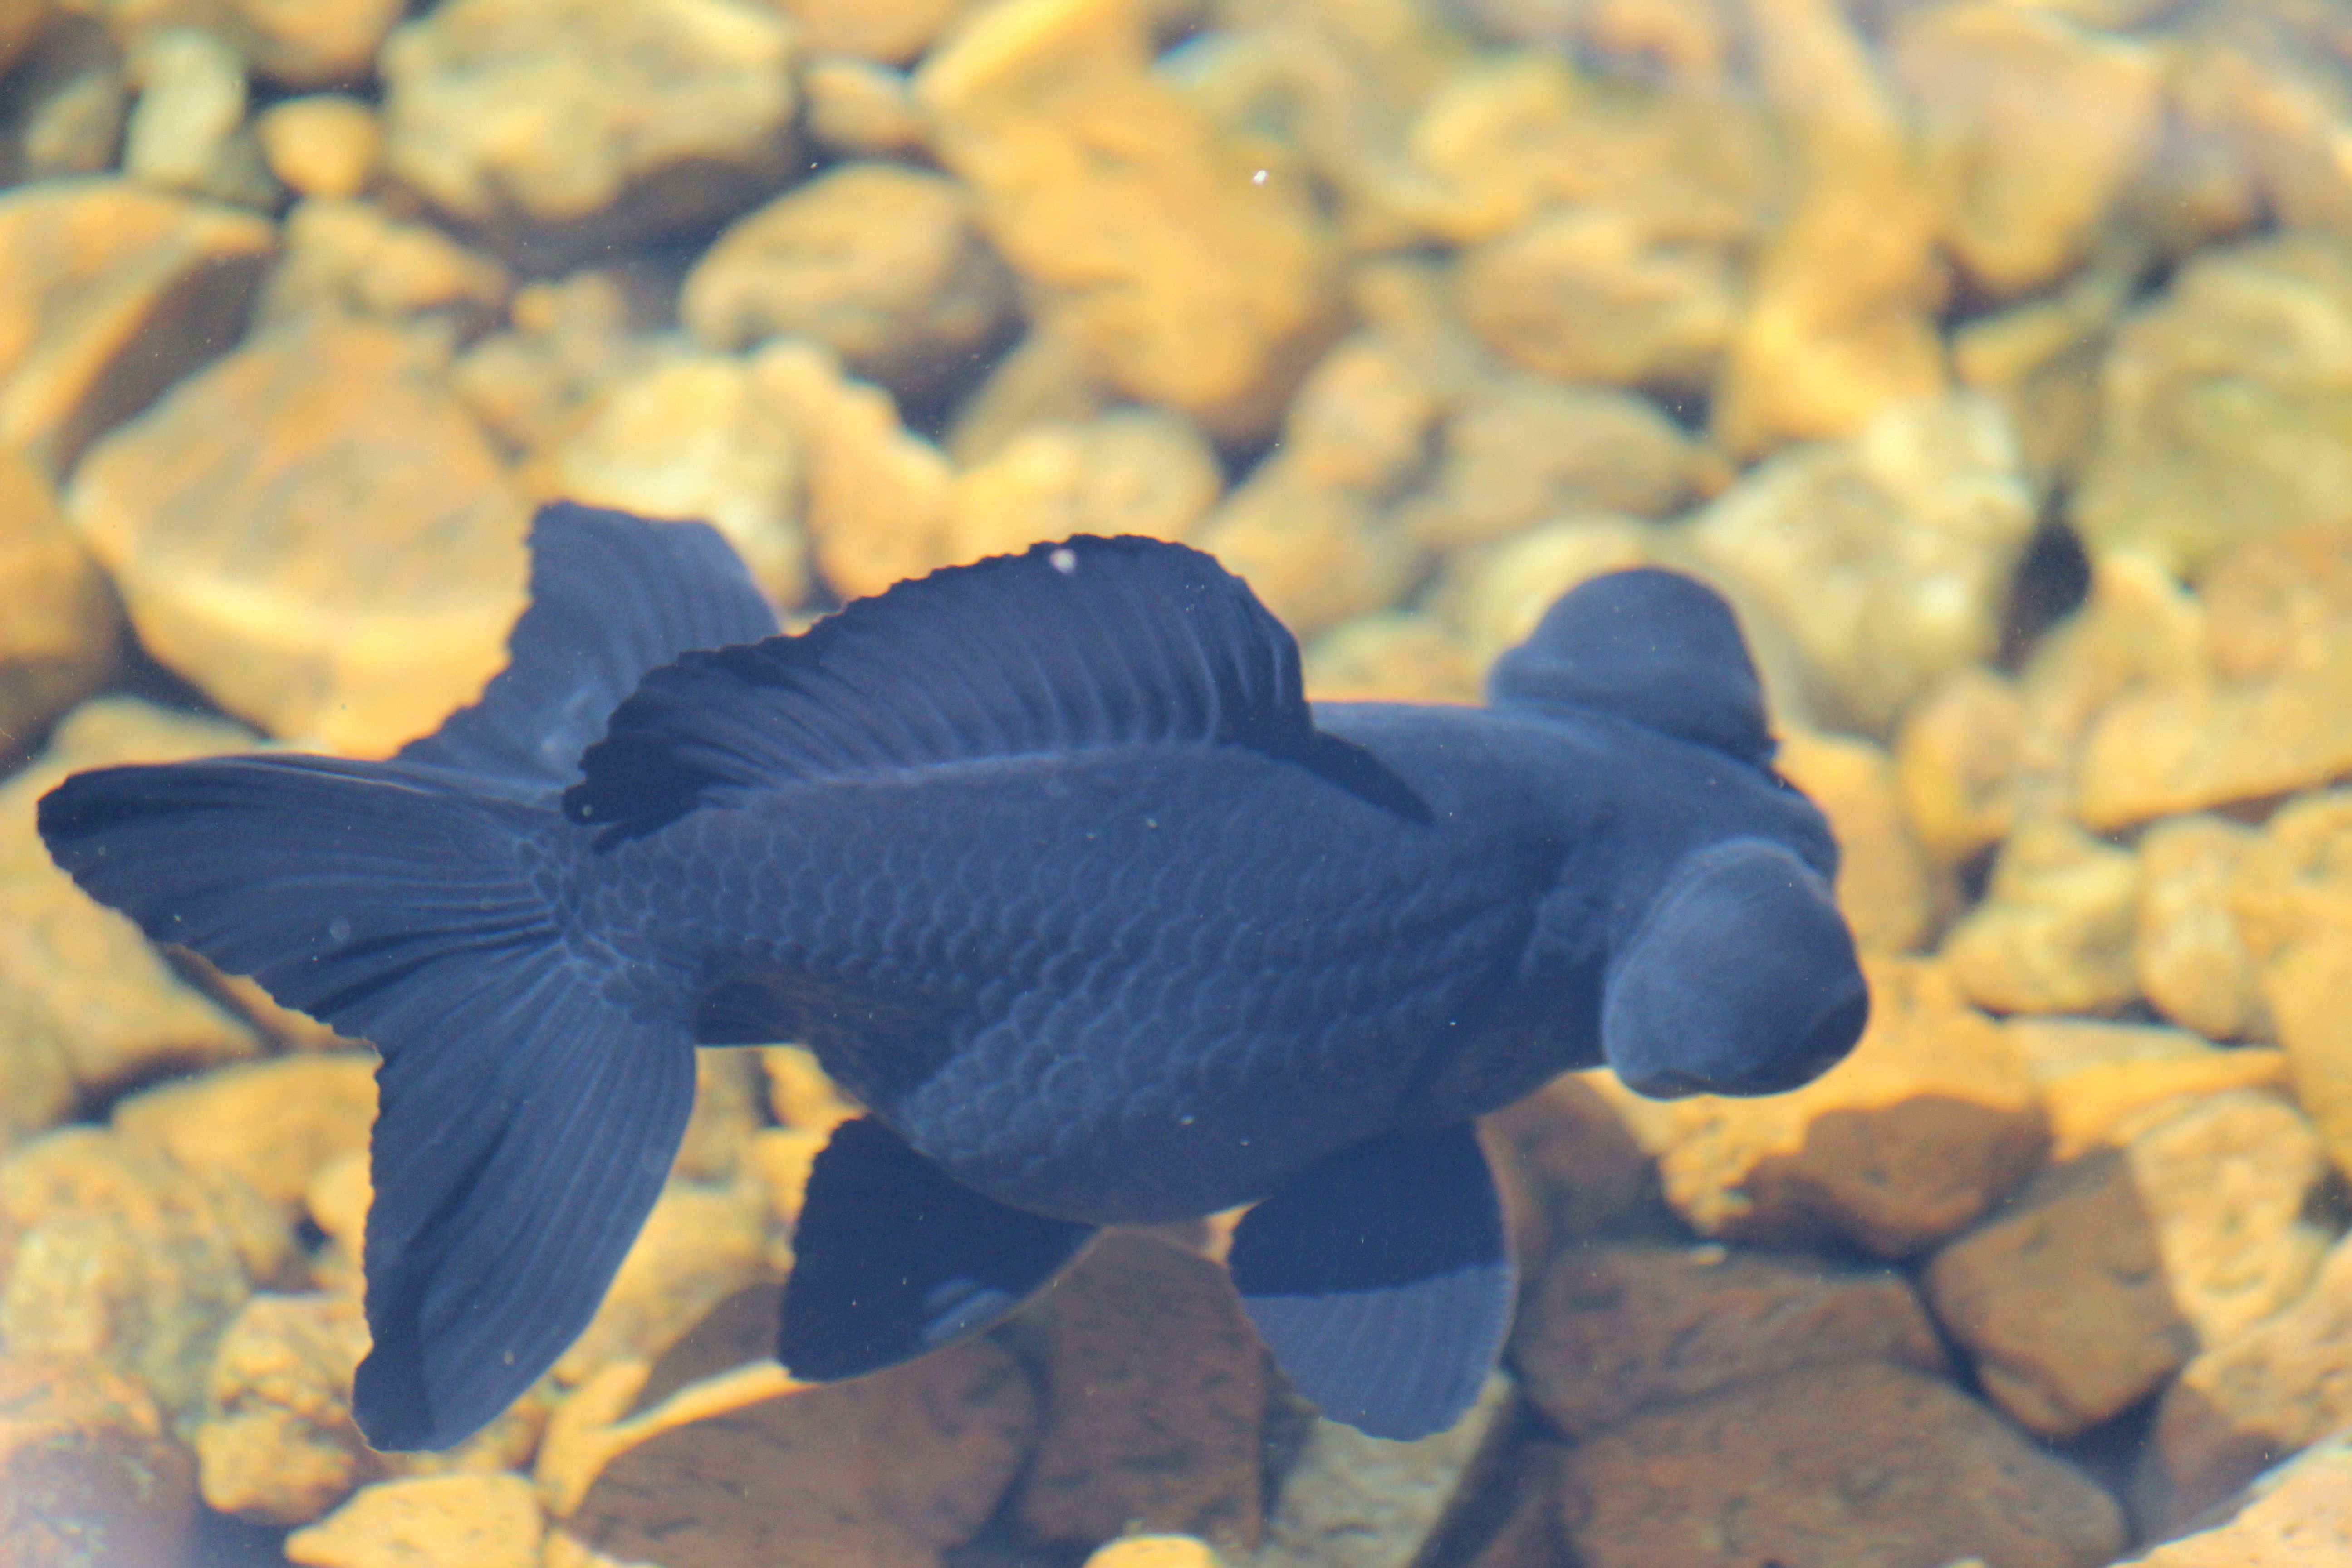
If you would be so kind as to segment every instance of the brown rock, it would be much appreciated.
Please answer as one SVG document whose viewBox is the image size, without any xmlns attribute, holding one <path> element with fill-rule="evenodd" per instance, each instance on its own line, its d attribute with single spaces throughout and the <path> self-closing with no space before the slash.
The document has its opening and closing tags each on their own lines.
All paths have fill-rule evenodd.
<svg viewBox="0 0 2352 1568">
<path fill-rule="evenodd" d="M 2153 1534 L 2176 1530 L 2229 1497 L 2264 1468 L 2352 1422 L 2352 1244 L 2339 1241 L 2328 1254 L 2309 1290 L 2285 1310 L 2233 1340 L 2196 1356 L 2161 1399 L 2133 1489 L 2137 1512 Z"/>
<path fill-rule="evenodd" d="M 690 1388 L 614 1434 L 600 1474 L 574 1511 L 555 1510 L 563 1522 L 551 1545 L 550 1564 L 585 1562 L 584 1552 L 678 1568 L 755 1562 L 788 1568 L 829 1568 L 851 1561 L 888 1568 L 935 1568 L 940 1551 L 968 1539 L 989 1519 L 1016 1472 L 1037 1425 L 1037 1396 L 1017 1362 L 987 1341 L 974 1341 L 875 1376 L 832 1386 L 794 1386 L 770 1369 Z"/>
<path fill-rule="evenodd" d="M 1481 1121 L 1482 1142 L 1504 1191 L 1516 1258 L 1530 1272 L 1560 1244 L 1620 1226 L 1629 1227 L 1664 1212 L 1656 1169 L 1594 1082 L 1608 1076 L 1603 1068 L 1561 1075 L 1525 1099 Z"/>
<path fill-rule="evenodd" d="M 397 321 L 421 317 L 437 319 L 458 336 L 472 337 L 506 308 L 511 282 L 505 269 L 488 258 L 464 248 L 427 224 L 400 222 L 374 204 L 347 199 L 313 199 L 299 203 L 287 217 L 287 253 L 270 278 L 255 315 L 262 330 L 314 310 L 331 310 Z"/>
<path fill-rule="evenodd" d="M 2352 1558 L 2352 1453 L 2342 1436 L 2318 1445 L 2256 1480 L 2227 1519 L 2129 1560 L 2130 1568 L 2285 1568 Z"/>
<path fill-rule="evenodd" d="M 1823 0 L 1754 0 L 1746 12 L 1757 51 L 1756 75 L 1765 101 L 1779 111 L 1792 148 L 1796 188 L 1754 264 L 1748 307 L 1731 338 L 1714 400 L 1714 425 L 1721 444 L 1738 456 L 1757 455 L 1787 440 L 1855 436 L 1901 404 L 1936 396 L 1947 387 L 1942 349 L 1934 324 L 1944 284 L 1937 256 L 1937 214 L 1914 164 L 1907 129 L 1861 38 L 1840 8 Z"/>
<path fill-rule="evenodd" d="M 2170 1100 L 2236 1089 L 2287 1089 L 2290 1069 L 2284 1052 L 2262 1047 L 2220 1048 L 2184 1030 L 2084 1019 L 2019 1017 L 2009 1020 L 2004 1030 L 2030 1067 L 2051 1124 L 2053 1161 L 2069 1161 L 2105 1143 L 2127 1140 Z"/>
<path fill-rule="evenodd" d="M 2111 1497 L 2070 1466 L 2027 1445 L 1991 1414 L 1937 1379 L 1878 1363 L 1806 1366 L 1686 1405 L 1645 1415 L 1565 1456 L 1564 1511 L 1571 1547 L 1586 1568 L 1721 1568 L 1765 1563 L 1832 1562 L 1864 1568 L 1929 1568 L 1973 1552 L 2006 1568 L 2095 1568 L 2123 1548 L 2125 1521 Z"/>
<path fill-rule="evenodd" d="M 358 1300 L 346 1293 L 299 1296 L 257 1295 L 247 1301 L 219 1343 L 207 1384 L 208 1415 L 194 1437 L 203 1497 L 209 1507 L 258 1522 L 292 1526 L 315 1521 L 377 1471 L 377 1461 L 352 1419 L 350 1406 L 352 1374 L 370 1342 Z"/>
<path fill-rule="evenodd" d="M 1667 1103 L 1643 1100 L 1608 1079 L 1595 1079 L 1642 1144 L 1658 1157 L 1668 1200 L 1703 1234 L 1770 1243 L 1840 1235 L 1885 1258 L 1915 1254 L 1973 1222 L 2039 1163 L 2048 1135 L 2026 1067 L 1997 1025 L 1969 1006 L 1947 967 L 1934 963 L 1864 957 L 1873 1002 L 1870 1026 L 1853 1055 L 1813 1083 L 1787 1094 L 1750 1101 L 1700 1095 Z"/>
<path fill-rule="evenodd" d="M 383 127 L 373 108 L 356 98 L 338 93 L 322 93 L 282 100 L 256 117 L 255 131 L 270 174 L 299 196 L 333 201 L 352 198 L 364 192 L 378 175 L 383 157 Z"/>
<path fill-rule="evenodd" d="M 1044 1540 L 1096 1542 L 1135 1529 L 1189 1533 L 1231 1548 L 1254 1549 L 1261 1530 L 1262 1418 L 1265 1405 L 1263 1351 L 1218 1265 L 1151 1238 L 1115 1234 L 1051 1288 L 1044 1433 L 1017 1507 L 1024 1526 Z"/>
<path fill-rule="evenodd" d="M 185 1170 L 224 1172 L 293 1214 L 319 1173 L 339 1157 L 365 1151 L 376 1110 L 375 1060 L 362 1052 L 294 1055 L 233 1066 L 142 1092 L 117 1104 L 112 1120 L 117 1130 L 136 1140 L 154 1144 Z"/>
<path fill-rule="evenodd" d="M 1210 510 L 1223 489 L 1223 476 L 1214 453 L 1187 421 L 1158 410 L 1124 407 L 1083 425 L 1041 425 L 1017 435 L 991 458 L 957 475 L 950 498 L 950 556 L 959 562 L 1024 550 L 1034 544 L 1082 533 L 1181 539 Z"/>
<path fill-rule="evenodd" d="M 739 211 L 786 177 L 793 99 L 791 31 L 771 8 L 744 0 L 658 0 L 616 7 L 593 0 L 457 0 L 398 28 L 381 50 L 388 170 L 455 218 L 485 231 L 499 250 L 545 268 L 630 241 L 704 225 Z"/>
<path fill-rule="evenodd" d="M 2072 1436 L 2137 1401 L 2203 1346 L 2224 1344 L 2294 1298 L 2309 1281 L 2326 1241 L 2300 1217 L 2325 1164 L 2315 1135 L 2289 1108 L 2271 1097 L 2242 1090 L 2216 1095 L 2148 1128 L 2120 1149 L 2102 1149 L 2036 1178 L 1999 1216 L 1937 1255 L 1925 1279 L 1939 1321 L 1973 1356 L 1987 1393 L 2030 1430 L 2049 1436 Z"/>
<path fill-rule="evenodd" d="M 1889 65 L 1922 129 L 1921 164 L 1943 210 L 1945 235 L 1963 265 L 1981 285 L 2007 296 L 2054 281 L 2082 259 L 2137 167 L 2154 152 L 2160 127 L 2159 69 L 2156 55 L 2145 43 L 2088 32 L 2034 9 L 1971 1 L 1903 16 L 1890 38 Z"/>
<path fill-rule="evenodd" d="M 538 1568 L 545 1525 L 530 1481 L 510 1474 L 456 1474 L 446 1476 L 384 1480 L 364 1488 L 332 1516 L 287 1538 L 287 1561 L 311 1568 L 419 1568 L 425 1564 L 467 1564 L 471 1568 Z"/>
<path fill-rule="evenodd" d="M 2021 826 L 2000 848 L 1985 900 L 1953 929 L 1943 949 L 1956 977 L 1974 1003 L 2000 1012 L 2102 1013 L 2118 1010 L 2137 996 L 2137 974 L 2133 948 L 2142 879 L 2137 858 L 2058 821 L 2039 821 Z"/>
<path fill-rule="evenodd" d="M 0 75 L 11 69 L 54 19 L 59 7 L 55 0 L 8 0 L 0 5 Z"/>
<path fill-rule="evenodd" d="M 50 859 L 35 829 L 37 798 L 77 769 L 131 762 L 162 762 L 241 749 L 252 737 L 230 725 L 168 712 L 135 700 L 111 697 L 84 704 L 58 725 L 48 751 L 0 786 L 0 1077 L 12 1091 L 0 1098 L 0 1146 L 61 1118 L 81 1095 L 103 1096 L 161 1073 L 248 1057 L 260 1046 L 250 1028 L 184 983 L 129 920 L 89 900 Z"/>
<path fill-rule="evenodd" d="M 193 1426 L 218 1339 L 257 1283 L 279 1278 L 295 1260 L 289 1224 L 268 1202 L 225 1173 L 186 1172 L 121 1134 L 88 1127 L 63 1129 L 25 1145 L 0 1165 L 0 1336 L 13 1354 L 68 1356 L 94 1360 L 139 1375 L 182 1426 Z"/>
<path fill-rule="evenodd" d="M 249 343 L 104 442 L 80 468 L 68 500 L 70 520 L 116 578 L 145 647 L 220 701 L 273 731 L 337 751 L 382 753 L 434 727 L 503 665 L 503 641 L 522 600 L 524 507 L 484 437 L 451 395 L 436 360 L 411 339 L 387 327 L 314 317 Z M 241 432 L 235 444 L 217 439 L 224 427 Z"/>
<path fill-rule="evenodd" d="M 95 18 L 68 13 L 47 27 L 15 70 L 0 143 L 0 173 L 14 183 L 98 174 L 110 170 L 117 162 L 130 96 L 120 50 Z"/>
<path fill-rule="evenodd" d="M 120 628 L 121 612 L 100 573 L 62 521 L 48 478 L 28 458 L 13 449 L 0 449 L 0 598 L 9 608 L 0 618 L 0 757 L 17 753 L 56 717 L 104 680 L 113 664 Z"/>
<path fill-rule="evenodd" d="M 1577 207 L 1549 213 L 1528 227 L 1465 252 L 1455 277 L 1463 319 L 1504 357 L 1526 370 L 1563 381 L 1699 392 L 1708 386 L 1739 316 L 1738 277 L 1727 247 L 1702 240 L 1659 237 L 1622 211 Z"/>
<path fill-rule="evenodd" d="M 1558 1479 L 1564 1449 L 1560 1444 L 1532 1440 L 1520 1446 L 1503 1476 L 1503 1516 L 1465 1561 L 1465 1568 L 1559 1568 L 1569 1561 L 1561 1524 Z"/>
<path fill-rule="evenodd" d="M 2008 836 L 2015 818 L 2014 771 L 2017 765 L 2024 706 L 2011 682 L 1979 666 L 1962 666 L 1939 680 L 1903 712 L 1893 745 L 1897 786 L 1906 817 L 1924 852 L 1939 867 L 1956 866 Z"/>
<path fill-rule="evenodd" d="M 1480 700 L 1482 686 L 1477 667 L 1465 640 L 1449 625 L 1422 611 L 1394 611 L 1360 616 L 1328 630 L 1303 651 L 1302 663 L 1309 700 L 1319 701 L 1372 700 L 1472 703 Z"/>
<path fill-rule="evenodd" d="M 854 58 L 820 55 L 809 60 L 801 76 L 809 132 L 817 142 L 846 157 L 877 157 L 918 152 L 927 145 L 928 129 L 913 104 L 911 85 L 903 71 Z"/>
<path fill-rule="evenodd" d="M 804 441 L 796 438 L 793 405 L 761 374 L 760 361 L 698 353 L 673 358 L 609 382 L 589 402 L 564 437 L 537 461 L 530 478 L 540 493 L 657 518 L 705 521 L 727 536 L 763 592 L 778 604 L 797 604 L 807 588 L 807 549 L 801 523 Z"/>
<path fill-rule="evenodd" d="M 1423 542 L 1441 550 L 1492 541 L 1565 515 L 1585 513 L 1661 515 L 1678 507 L 1695 490 L 1707 465 L 1692 442 L 1657 406 L 1643 398 L 1604 389 L 1556 385 L 1533 376 L 1514 374 L 1496 378 L 1472 390 L 1445 422 L 1433 486 L 1402 509 L 1406 526 Z"/>
<path fill-rule="evenodd" d="M 1580 1442 L 1647 1411 L 1689 1400 L 1801 1364 L 1837 1361 L 1880 1361 L 1941 1374 L 1948 1366 L 1934 1330 L 1907 1282 L 1892 1271 L 1836 1270 L 1808 1258 L 1700 1247 L 1593 1243 L 1570 1248 L 1549 1265 L 1514 1334 L 1514 1355 L 1531 1399 L 1570 1436 Z"/>
<path fill-rule="evenodd" d="M 2229 895 L 2241 933 L 2257 967 L 2268 1008 L 2290 1062 L 2298 1102 L 2318 1127 L 2338 1168 L 2352 1171 L 2352 1026 L 2341 1003 L 2352 976 L 2352 886 L 2342 874 L 2343 847 L 2352 833 L 2352 793 L 2339 791 L 2304 796 L 2279 812 L 2241 861 Z"/>
<path fill-rule="evenodd" d="M 1952 669 L 1990 658 L 1998 648 L 2011 575 L 2032 529 L 2032 508 L 2011 434 L 1996 406 L 1965 395 L 1894 409 L 1871 423 L 1854 440 L 1793 449 L 1761 465 L 1696 516 L 1686 542 L 1696 559 L 1738 585 L 1804 658 L 1809 694 L 1824 717 L 1865 732 L 1883 733 L 1906 703 Z"/>
<path fill-rule="evenodd" d="M 2241 937 L 2229 901 L 2230 887 L 2245 852 L 2257 837 L 2252 830 L 2221 817 L 2200 815 L 2157 823 L 2139 841 L 2142 879 L 2135 947 L 2139 990 L 2167 1018 L 2215 1039 L 2264 1039 L 2272 1031 L 2253 963 Z"/>
<path fill-rule="evenodd" d="M 1927 858 L 1906 819 L 1898 795 L 1895 764 L 1883 749 L 1867 741 L 1784 727 L 1774 765 L 1782 777 L 1804 793 L 1826 816 L 1842 852 L 1834 891 L 1858 945 L 1891 953 L 1912 950 L 1923 942 L 1950 893 Z"/>
<path fill-rule="evenodd" d="M 194 1467 L 185 1449 L 172 1439 L 152 1397 L 136 1380 L 84 1359 L 42 1359 L 15 1353 L 0 1358 L 0 1546 L 12 1568 L 76 1568 L 79 1565 L 159 1564 L 179 1562 L 187 1549 L 194 1509 Z"/>
<path fill-rule="evenodd" d="M 1285 1478 L 1256 1568 L 1406 1568 L 1419 1561 L 1452 1507 L 1473 1490 L 1495 1459 L 1517 1402 L 1508 1380 L 1497 1373 L 1490 1376 L 1475 1405 L 1450 1430 L 1407 1443 L 1380 1439 L 1330 1420 L 1316 1420 L 1302 1451 Z"/>
<path fill-rule="evenodd" d="M 253 216 L 110 180 L 47 181 L 0 193 L 0 443 L 23 448 L 53 473 L 64 472 L 90 441 L 236 340 L 274 240 L 269 224 Z"/>
<path fill-rule="evenodd" d="M 1195 104 L 1147 69 L 1150 41 L 1136 0 L 1018 0 L 984 12 L 926 64 L 916 83 L 943 162 L 976 192 L 986 230 L 1007 259 L 1039 293 L 1039 311 L 1130 395 L 1191 415 L 1220 436 L 1264 433 L 1326 328 L 1330 247 L 1304 184 L 1286 177 L 1254 181 L 1258 163 L 1219 133 Z"/>
<path fill-rule="evenodd" d="M 1013 305 L 1012 279 L 975 231 L 973 200 L 954 180 L 893 163 L 841 163 L 734 222 L 705 255 L 686 279 L 679 308 L 683 323 L 708 347 L 733 351 L 775 336 L 803 335 L 832 347 L 853 371 L 905 395 L 932 393 L 958 378 L 1002 336 Z"/>
<path fill-rule="evenodd" d="M 771 0 L 800 28 L 803 44 L 811 49 L 891 63 L 904 63 L 919 56 L 960 9 L 965 8 L 966 0 Z"/>
</svg>

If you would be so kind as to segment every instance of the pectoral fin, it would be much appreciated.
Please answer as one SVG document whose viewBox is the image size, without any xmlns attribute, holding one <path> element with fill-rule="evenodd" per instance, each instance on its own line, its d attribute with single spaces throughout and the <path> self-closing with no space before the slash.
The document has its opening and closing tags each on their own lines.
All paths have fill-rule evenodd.
<svg viewBox="0 0 2352 1568">
<path fill-rule="evenodd" d="M 1328 1157 L 1249 1212 L 1235 1233 L 1228 1262 L 1245 1310 L 1285 1373 L 1326 1415 L 1377 1436 L 1409 1440 L 1448 1428 L 1470 1409 L 1509 1329 L 1515 1289 L 1497 1194 L 1472 1127 L 1465 1123 L 1429 1132 L 1393 1132 L 1359 1143 Z"/>
<path fill-rule="evenodd" d="M 842 1380 L 897 1364 L 987 1329 L 1017 1307 L 1071 1259 L 1095 1232 L 1088 1226 L 1044 1218 L 1003 1205 L 954 1182 L 872 1117 L 843 1122 L 814 1163 L 794 1238 L 795 1261 L 783 1299 L 778 1358 L 794 1376 L 814 1381 Z"/>
</svg>

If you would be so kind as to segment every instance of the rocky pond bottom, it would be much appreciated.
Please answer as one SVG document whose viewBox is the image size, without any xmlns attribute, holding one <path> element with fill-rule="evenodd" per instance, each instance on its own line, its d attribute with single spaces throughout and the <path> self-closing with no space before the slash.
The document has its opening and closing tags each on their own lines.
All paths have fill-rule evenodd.
<svg viewBox="0 0 2352 1568">
<path fill-rule="evenodd" d="M 2352 47 L 2340 6 L 2305 0 L 0 0 L 0 1568 L 2271 1568 L 2352 1558 Z M 1216 553 L 1299 635 L 1315 695 L 1473 701 L 1487 664 L 1572 584 L 1638 562 L 1697 573 L 1732 599 L 1764 666 L 1784 770 L 1833 820 L 1874 1016 L 1852 1059 L 1791 1095 L 1650 1103 L 1599 1075 L 1565 1078 L 1488 1123 L 1526 1289 L 1505 1371 L 1458 1429 L 1401 1446 L 1319 1421 L 1269 1371 L 1223 1277 L 1221 1224 L 1114 1235 L 999 1332 L 860 1384 L 799 1388 L 764 1361 L 810 1161 L 848 1107 L 795 1047 L 704 1053 L 693 1128 L 653 1218 L 590 1330 L 507 1416 L 449 1455 L 376 1455 L 351 1423 L 373 1058 L 82 900 L 34 837 L 33 802 L 73 769 L 285 744 L 380 756 L 476 695 L 520 606 L 530 508 L 554 496 L 719 526 L 793 626 L 907 575 L 1082 531 L 1181 539 Z"/>
</svg>

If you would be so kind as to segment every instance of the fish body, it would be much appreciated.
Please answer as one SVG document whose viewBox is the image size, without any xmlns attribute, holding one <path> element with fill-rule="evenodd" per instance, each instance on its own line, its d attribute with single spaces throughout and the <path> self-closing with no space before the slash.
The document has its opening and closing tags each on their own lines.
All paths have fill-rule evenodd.
<svg viewBox="0 0 2352 1568">
<path fill-rule="evenodd" d="M 534 601 L 483 700 L 384 763 L 273 754 L 78 774 L 42 802 L 40 829 L 58 860 L 101 900 L 383 1051 L 365 1261 L 373 1350 L 359 1373 L 355 1411 L 378 1447 L 448 1447 L 495 1416 L 585 1325 L 674 1157 L 691 1100 L 693 1045 L 802 1039 L 868 1109 L 818 1159 L 799 1226 L 779 1353 L 803 1376 L 856 1376 L 987 1327 L 1047 1280 L 1101 1225 L 1192 1217 L 1254 1202 L 1232 1247 L 1235 1285 L 1278 1361 L 1329 1413 L 1390 1436 L 1439 1429 L 1465 1407 L 1502 1343 L 1513 1292 L 1498 1203 L 1469 1124 L 1565 1068 L 1607 1062 L 1646 1092 L 1767 1092 L 1805 1081 L 1852 1047 L 1868 1004 L 1830 888 L 1836 851 L 1817 811 L 1774 774 L 1754 674 L 1727 611 L 1699 584 L 1662 573 L 1621 574 L 1570 595 L 1496 670 L 1487 708 L 1307 704 L 1290 636 L 1208 557 L 1156 541 L 1078 539 L 911 582 L 788 638 L 709 530 L 556 507 L 534 529 Z"/>
</svg>

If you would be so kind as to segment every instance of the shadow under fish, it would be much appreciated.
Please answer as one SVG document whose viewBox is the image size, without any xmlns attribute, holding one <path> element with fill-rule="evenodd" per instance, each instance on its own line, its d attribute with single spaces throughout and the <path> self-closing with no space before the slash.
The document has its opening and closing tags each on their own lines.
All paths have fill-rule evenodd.
<svg viewBox="0 0 2352 1568">
<path fill-rule="evenodd" d="M 355 1416 L 379 1449 L 447 1448 L 499 1415 L 584 1328 L 663 1184 L 691 1108 L 694 1045 L 801 1039 L 872 1114 L 842 1125 L 813 1169 L 784 1302 L 779 1357 L 803 1378 L 846 1379 L 985 1330 L 1055 1275 L 1102 1225 L 1194 1217 L 1252 1202 L 1229 1262 L 1250 1319 L 1298 1389 L 1333 1417 L 1390 1438 L 1443 1430 L 1468 1407 L 1506 1338 L 1514 1294 L 1498 1200 L 1471 1123 L 1566 1069 L 1605 1063 L 1643 1093 L 1770 1093 L 1806 1082 L 1851 1049 L 1868 1009 L 1850 937 L 1830 894 L 1836 850 L 1819 812 L 1776 775 L 1754 668 L 1722 601 L 1691 579 L 1647 569 L 1599 578 L 1568 594 L 1492 673 L 1487 707 L 1307 703 L 1295 641 L 1236 577 L 1180 544 L 1085 536 L 908 582 L 788 637 L 717 532 L 556 504 L 532 528 L 532 600 L 481 700 L 386 762 L 261 754 L 78 773 L 40 802 L 38 827 L 54 858 L 92 896 L 383 1053 L 364 1260 L 372 1351 L 356 1375 Z"/>
</svg>

